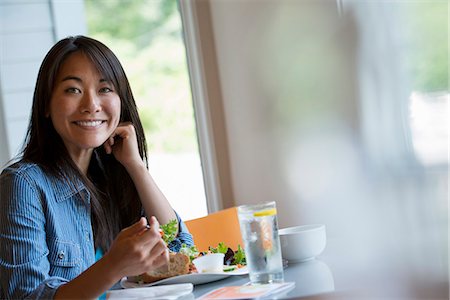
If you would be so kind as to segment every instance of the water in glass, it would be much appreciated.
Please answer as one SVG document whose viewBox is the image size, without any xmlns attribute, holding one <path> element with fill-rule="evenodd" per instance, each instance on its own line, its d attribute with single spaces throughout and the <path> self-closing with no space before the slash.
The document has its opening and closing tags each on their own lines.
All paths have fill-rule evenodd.
<svg viewBox="0 0 450 300">
<path fill-rule="evenodd" d="M 280 244 L 278 233 L 278 228 L 276 211 L 274 201 L 262 207 L 260 205 L 256 207 L 244 206 L 239 209 L 239 217 L 241 229 L 243 237 L 247 263 L 249 270 L 250 281 L 254 284 L 263 284 L 279 282 L 283 282 L 283 269 Z"/>
</svg>

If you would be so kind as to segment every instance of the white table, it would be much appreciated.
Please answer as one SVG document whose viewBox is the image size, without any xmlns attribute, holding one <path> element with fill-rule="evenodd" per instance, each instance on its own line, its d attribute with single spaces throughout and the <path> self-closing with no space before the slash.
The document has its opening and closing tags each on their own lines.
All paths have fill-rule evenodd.
<svg viewBox="0 0 450 300">
<path fill-rule="evenodd" d="M 445 300 L 449 300 L 448 266 L 442 256 L 431 248 L 429 243 L 422 243 L 414 249 L 407 247 L 399 247 L 396 252 L 392 249 L 377 249 L 371 253 L 367 249 L 371 247 L 353 248 L 341 240 L 330 238 L 324 253 L 314 260 L 302 263 L 290 264 L 284 270 L 285 281 L 295 282 L 295 288 L 284 295 L 278 295 L 277 299 L 337 299 L 341 300 L 388 299 Z M 232 276 L 223 280 L 194 286 L 194 294 L 195 298 L 199 297 L 214 289 L 224 286 L 243 285 L 250 281 L 248 276 Z M 421 254 L 430 254 L 428 257 Z"/>
<path fill-rule="evenodd" d="M 288 292 L 277 296 L 278 299 L 307 296 L 325 293 L 334 291 L 334 279 L 331 271 L 328 265 L 321 260 L 317 259 L 302 263 L 290 264 L 284 271 L 285 282 L 295 282 L 295 287 Z M 242 276 L 231 276 L 222 280 L 200 285 L 196 285 L 194 289 L 194 295 L 196 298 L 201 296 L 212 290 L 225 286 L 236 286 L 243 285 L 249 282 L 249 278 L 248 275 Z"/>
<path fill-rule="evenodd" d="M 301 263 L 291 263 L 284 270 L 285 282 L 295 282 L 295 288 L 272 299 L 342 300 L 389 299 L 389 300 L 406 299 L 426 300 L 431 299 L 438 300 L 449 300 L 448 264 L 442 265 L 446 258 L 438 255 L 429 248 L 430 243 L 422 243 L 415 249 L 406 249 L 398 248 L 402 251 L 394 251 L 390 249 L 377 249 L 371 253 L 368 249 L 373 246 L 358 249 L 349 247 L 348 243 L 330 238 L 324 253 L 314 260 Z M 236 286 L 243 285 L 249 282 L 248 274 L 240 276 L 231 276 L 225 279 L 195 286 L 193 293 L 183 299 L 195 299 L 215 289 L 225 286 Z M 421 253 L 432 254 L 436 254 L 422 257 Z"/>
</svg>

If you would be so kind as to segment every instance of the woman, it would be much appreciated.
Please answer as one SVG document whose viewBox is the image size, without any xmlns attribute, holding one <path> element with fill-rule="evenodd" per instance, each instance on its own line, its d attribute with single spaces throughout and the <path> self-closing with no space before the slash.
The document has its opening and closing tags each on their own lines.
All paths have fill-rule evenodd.
<svg viewBox="0 0 450 300">
<path fill-rule="evenodd" d="M 56 298 L 97 298 L 124 276 L 138 275 L 165 264 L 168 259 L 168 250 L 159 232 L 159 222 L 166 223 L 174 219 L 178 220 L 178 236 L 168 247 L 173 251 L 178 251 L 182 243 L 192 245 L 192 238 L 187 229 L 154 182 L 147 169 L 146 142 L 134 99 L 126 76 L 118 59 L 105 45 L 89 37 L 77 36 L 61 40 L 50 49 L 40 68 L 34 94 L 32 112 L 24 148 L 20 159 L 3 171 L 0 180 L 0 298 Z M 96 261 L 96 252 L 105 254 Z"/>
</svg>

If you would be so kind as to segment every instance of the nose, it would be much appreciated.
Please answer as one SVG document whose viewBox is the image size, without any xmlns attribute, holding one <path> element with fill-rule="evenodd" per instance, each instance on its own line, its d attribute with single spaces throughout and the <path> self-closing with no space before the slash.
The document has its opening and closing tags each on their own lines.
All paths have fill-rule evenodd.
<svg viewBox="0 0 450 300">
<path fill-rule="evenodd" d="M 82 98 L 82 100 L 80 104 L 80 112 L 82 113 L 86 113 L 90 114 L 98 112 L 102 111 L 101 110 L 101 105 L 100 100 L 96 93 L 95 92 L 87 91 L 89 92 L 85 92 Z"/>
</svg>

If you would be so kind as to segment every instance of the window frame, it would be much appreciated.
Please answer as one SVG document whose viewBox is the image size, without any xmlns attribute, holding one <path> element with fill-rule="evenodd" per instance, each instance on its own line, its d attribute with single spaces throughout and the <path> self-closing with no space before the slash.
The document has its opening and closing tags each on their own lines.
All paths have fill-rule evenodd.
<svg viewBox="0 0 450 300">
<path fill-rule="evenodd" d="M 210 19 L 211 15 L 208 1 L 178 0 L 178 5 L 181 17 L 192 95 L 199 147 L 200 157 L 202 165 L 207 207 L 209 214 L 235 205 L 231 183 L 225 122 L 217 66 L 212 28 Z"/>
</svg>

